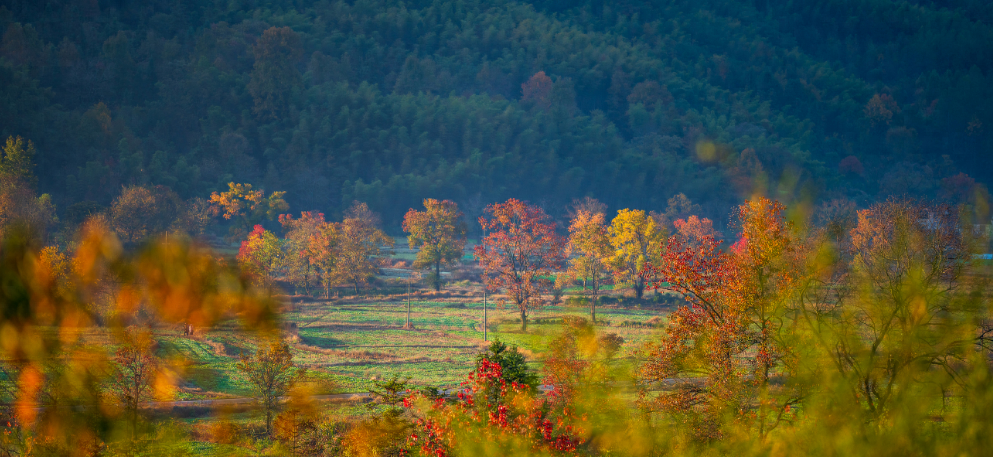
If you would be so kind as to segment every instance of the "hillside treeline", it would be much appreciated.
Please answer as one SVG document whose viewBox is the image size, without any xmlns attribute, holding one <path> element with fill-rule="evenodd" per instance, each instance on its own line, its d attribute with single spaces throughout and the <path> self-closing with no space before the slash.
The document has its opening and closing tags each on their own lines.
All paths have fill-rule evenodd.
<svg viewBox="0 0 993 457">
<path fill-rule="evenodd" d="M 721 224 L 728 209 L 759 188 L 785 199 L 846 197 L 866 202 L 897 193 L 971 200 L 977 183 L 990 180 L 982 153 L 991 145 L 989 98 L 990 7 L 980 2 L 836 1 L 808 5 L 795 2 L 496 2 L 305 1 L 204 3 L 183 1 L 11 2 L 0 8 L 0 101 L 0 135 L 23 137 L 36 143 L 39 184 L 61 214 L 78 202 L 108 206 L 124 185 L 161 185 L 185 199 L 225 190 L 228 182 L 248 182 L 269 190 L 284 190 L 291 208 L 339 214 L 357 199 L 399 224 L 398 215 L 428 196 L 443 195 L 468 206 L 515 196 L 559 207 L 580 196 L 591 195 L 614 207 L 662 208 L 670 196 L 683 191 Z"/>
</svg>

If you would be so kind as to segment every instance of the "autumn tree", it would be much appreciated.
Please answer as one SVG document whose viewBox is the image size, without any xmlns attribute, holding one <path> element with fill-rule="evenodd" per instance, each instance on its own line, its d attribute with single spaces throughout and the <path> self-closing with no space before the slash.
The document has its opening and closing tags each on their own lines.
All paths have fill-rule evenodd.
<svg viewBox="0 0 993 457">
<path fill-rule="evenodd" d="M 548 109 L 551 105 L 551 95 L 553 84 L 551 78 L 546 75 L 544 71 L 540 71 L 532 76 L 528 81 L 522 84 L 522 101 L 531 103 L 544 109 Z"/>
<path fill-rule="evenodd" d="M 254 277 L 256 282 L 264 287 L 271 287 L 275 275 L 281 269 L 285 262 L 285 256 L 283 250 L 283 241 L 260 225 L 256 225 L 254 229 L 241 244 L 237 257 L 238 261 L 242 268 Z"/>
<path fill-rule="evenodd" d="M 201 197 L 196 197 L 185 202 L 180 218 L 175 223 L 179 229 L 194 237 L 202 236 L 210 225 L 213 219 L 210 201 Z"/>
<path fill-rule="evenodd" d="M 36 150 L 33 142 L 29 140 L 25 142 L 23 138 L 19 136 L 15 137 L 11 136 L 6 141 L 0 161 L 0 176 L 14 178 L 25 183 L 27 185 L 32 188 L 37 185 L 37 178 L 34 173 L 34 165 L 33 161 L 36 154 Z"/>
<path fill-rule="evenodd" d="M 975 342 L 975 308 L 968 298 L 976 293 L 974 287 L 982 282 L 962 281 L 972 270 L 971 247 L 953 206 L 916 200 L 892 199 L 859 211 L 847 249 L 850 262 L 843 282 L 835 289 L 843 292 L 823 296 L 804 304 L 807 315 L 819 323 L 829 319 L 836 324 L 823 329 L 823 342 L 837 360 L 838 374 L 850 387 L 851 400 L 863 406 L 861 420 L 873 422 L 885 419 L 893 402 L 906 395 L 921 395 L 922 401 L 935 393 L 921 392 L 912 380 L 926 375 L 947 390 L 959 380 L 969 351 L 964 348 Z M 936 370 L 942 379 L 938 380 L 928 374 Z"/>
<path fill-rule="evenodd" d="M 377 227 L 378 216 L 371 212 L 365 203 L 356 202 L 346 213 L 346 217 L 340 224 L 340 247 L 337 267 L 342 283 L 352 284 L 357 294 L 359 285 L 366 284 L 369 278 L 379 270 L 374 258 L 379 255 L 381 246 L 393 247 L 394 240 Z"/>
<path fill-rule="evenodd" d="M 251 356 L 242 354 L 236 368 L 246 376 L 258 402 L 264 411 L 267 435 L 271 435 L 273 419 L 279 406 L 279 400 L 291 387 L 295 378 L 293 357 L 286 342 L 273 340 L 259 343 L 257 351 Z"/>
<path fill-rule="evenodd" d="M 23 225 L 29 227 L 40 234 L 44 234 L 47 229 L 58 221 L 54 205 L 51 198 L 48 194 L 37 195 L 29 185 L 16 177 L 0 175 L 0 233 L 8 231 L 16 225 Z"/>
<path fill-rule="evenodd" d="M 608 271 L 609 261 L 613 253 L 608 232 L 603 213 L 590 213 L 584 210 L 580 210 L 572 221 L 569 228 L 570 235 L 568 245 L 570 260 L 569 272 L 573 277 L 582 278 L 586 284 L 588 280 L 591 301 L 590 306 L 591 320 L 595 323 L 596 315 L 596 303 Z"/>
<path fill-rule="evenodd" d="M 288 109 L 290 90 L 301 84 L 302 79 L 296 65 L 302 56 L 302 48 L 299 35 L 288 27 L 271 27 L 265 31 L 255 44 L 253 50 L 255 61 L 248 89 L 254 100 L 253 111 L 263 120 L 274 120 Z"/>
<path fill-rule="evenodd" d="M 863 110 L 863 114 L 873 127 L 890 124 L 894 115 L 900 113 L 900 107 L 890 94 L 885 93 L 881 94 L 877 93 L 868 101 Z"/>
<path fill-rule="evenodd" d="M 608 228 L 609 241 L 613 252 L 608 262 L 618 284 L 625 284 L 633 289 L 637 298 L 641 300 L 646 284 L 646 274 L 645 267 L 650 262 L 658 263 L 663 250 L 666 238 L 665 229 L 658 224 L 654 218 L 647 216 L 643 210 L 621 209 Z"/>
<path fill-rule="evenodd" d="M 713 222 L 707 218 L 701 218 L 695 215 L 691 215 L 685 219 L 678 219 L 673 222 L 674 227 L 679 234 L 683 236 L 686 241 L 692 243 L 700 241 L 707 237 L 710 237 L 719 240 L 723 237 L 713 227 Z"/>
<path fill-rule="evenodd" d="M 307 238 L 306 256 L 310 265 L 313 269 L 323 288 L 325 298 L 330 298 L 331 289 L 341 283 L 342 279 L 339 268 L 341 258 L 342 242 L 341 224 L 325 222 L 318 225 L 312 234 Z"/>
<path fill-rule="evenodd" d="M 662 212 L 651 211 L 650 215 L 654 219 L 661 229 L 664 228 L 668 233 L 672 233 L 676 230 L 673 225 L 676 220 L 681 219 L 685 219 L 692 215 L 701 213 L 702 209 L 699 204 L 694 204 L 684 193 L 679 193 L 668 199 L 666 210 Z"/>
<path fill-rule="evenodd" d="M 838 242 L 845 238 L 854 227 L 857 221 L 857 207 L 855 202 L 844 198 L 840 198 L 825 202 L 818 206 L 813 217 L 813 221 L 817 226 L 822 228 L 832 241 Z"/>
<path fill-rule="evenodd" d="M 313 389 L 307 387 L 301 382 L 296 382 L 289 390 L 287 400 L 284 405 L 283 410 L 274 420 L 273 429 L 276 437 L 284 441 L 288 445 L 291 455 L 313 455 L 317 449 L 311 444 L 314 440 L 309 438 L 317 431 L 319 418 L 322 414 L 319 406 L 313 398 Z"/>
<path fill-rule="evenodd" d="M 775 388 L 771 385 L 774 372 L 784 377 L 796 370 L 798 358 L 795 352 L 792 312 L 799 277 L 805 271 L 802 264 L 802 243 L 792 225 L 784 219 L 782 204 L 763 198 L 754 198 L 736 209 L 741 229 L 740 239 L 731 252 L 723 251 L 713 233 L 680 232 L 669 239 L 660 265 L 651 265 L 661 276 L 655 287 L 663 286 L 682 295 L 691 304 L 672 313 L 661 341 L 648 349 L 649 360 L 642 368 L 642 376 L 650 382 L 703 376 L 705 382 L 681 381 L 649 402 L 653 407 L 684 417 L 693 424 L 698 438 L 709 440 L 722 436 L 721 424 L 730 415 L 739 415 L 744 420 L 751 420 L 761 436 L 782 424 L 785 412 L 803 399 L 803 388 L 791 385 Z"/>
<path fill-rule="evenodd" d="M 295 219 L 289 214 L 279 215 L 279 221 L 283 227 L 285 238 L 285 248 L 287 252 L 286 264 L 289 278 L 299 286 L 303 287 L 306 293 L 310 295 L 312 285 L 318 276 L 315 272 L 314 250 L 310 249 L 311 238 L 315 236 L 325 223 L 323 213 L 309 211 L 301 213 L 300 218 Z"/>
<path fill-rule="evenodd" d="M 511 199 L 506 202 L 487 206 L 486 210 L 492 217 L 480 217 L 479 221 L 484 231 L 489 233 L 475 249 L 475 255 L 484 271 L 483 278 L 486 287 L 491 290 L 503 289 L 519 310 L 522 324 L 522 331 L 526 331 L 528 314 L 542 304 L 541 294 L 549 285 L 552 274 L 564 266 L 566 240 L 556 233 L 556 225 L 541 208 L 516 199 Z"/>
<path fill-rule="evenodd" d="M 267 196 L 263 189 L 253 190 L 252 184 L 237 184 L 231 181 L 228 192 L 213 192 L 210 199 L 213 209 L 225 219 L 236 221 L 229 230 L 228 240 L 236 240 L 241 238 L 247 233 L 249 228 L 260 223 L 264 220 L 274 220 L 289 207 L 284 198 L 285 192 L 273 192 Z"/>
<path fill-rule="evenodd" d="M 130 186 L 123 189 L 121 195 L 115 199 L 108 212 L 111 225 L 125 243 L 137 243 L 157 234 L 168 231 L 173 224 L 182 216 L 183 203 L 173 191 L 163 186 L 148 187 L 142 186 Z"/>
<path fill-rule="evenodd" d="M 372 228 L 379 228 L 382 221 L 380 215 L 370 209 L 367 203 L 355 200 L 345 212 L 344 219 L 350 219 L 358 221 L 364 226 Z"/>
<path fill-rule="evenodd" d="M 433 267 L 434 271 L 432 278 L 436 291 L 441 289 L 441 265 L 457 263 L 464 254 L 467 232 L 467 225 L 463 219 L 463 214 L 456 203 L 446 200 L 425 199 L 423 203 L 426 211 L 409 210 L 404 217 L 403 230 L 408 233 L 408 242 L 411 249 L 419 249 L 414 265 L 415 268 Z"/>
<path fill-rule="evenodd" d="M 572 200 L 572 203 L 565 208 L 565 216 L 568 222 L 574 220 L 580 211 L 585 211 L 591 214 L 601 213 L 606 214 L 607 205 L 602 202 L 592 197 L 586 196 L 581 199 L 577 198 Z"/>
<path fill-rule="evenodd" d="M 114 360 L 117 369 L 113 381 L 114 388 L 130 418 L 132 429 L 132 437 L 136 436 L 140 408 L 142 403 L 153 400 L 153 382 L 158 363 L 154 353 L 154 342 L 149 332 L 132 328 L 128 328 L 123 334 L 123 340 L 115 353 Z"/>
<path fill-rule="evenodd" d="M 7 139 L 0 162 L 0 231 L 4 231 L 16 224 L 24 224 L 42 233 L 57 221 L 54 204 L 48 194 L 36 195 L 37 178 L 34 174 L 33 158 L 36 152 L 34 144 L 18 136 Z"/>
</svg>

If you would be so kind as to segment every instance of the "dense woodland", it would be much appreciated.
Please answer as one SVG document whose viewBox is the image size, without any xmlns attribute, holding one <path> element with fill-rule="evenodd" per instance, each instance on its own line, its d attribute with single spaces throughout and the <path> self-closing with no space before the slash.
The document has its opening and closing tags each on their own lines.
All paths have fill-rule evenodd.
<svg viewBox="0 0 993 457">
<path fill-rule="evenodd" d="M 991 6 L 979 1 L 838 0 L 826 2 L 725 1 L 621 2 L 362 1 L 206 2 L 168 1 L 134 2 L 93 0 L 84 2 L 12 1 L 0 7 L 0 101 L 0 135 L 23 137 L 37 145 L 38 185 L 63 217 L 73 205 L 108 207 L 124 185 L 167 185 L 182 199 L 206 196 L 233 181 L 284 192 L 293 211 L 317 210 L 339 215 L 356 199 L 385 215 L 389 232 L 399 232 L 399 215 L 426 197 L 452 198 L 477 217 L 485 203 L 515 197 L 539 202 L 555 214 L 573 198 L 591 195 L 614 207 L 662 208 L 672 195 L 683 191 L 723 228 L 728 210 L 759 187 L 785 200 L 849 198 L 863 204 L 887 195 L 909 194 L 971 200 L 976 185 L 992 178 L 986 152 L 993 143 Z"/>
<path fill-rule="evenodd" d="M 993 180 L 993 5 L 980 0 L 670 1 L 358 1 L 13 0 L 0 6 L 0 455 L 265 455 L 400 456 L 981 455 L 993 446 L 993 328 L 989 181 Z M 344 370 L 353 365 L 408 367 L 437 360 L 466 376 L 459 385 Z M 200 400 L 230 399 L 242 407 L 201 407 L 189 421 L 172 402 L 180 396 Z M 417 328 L 411 318 L 411 289 L 437 315 L 434 328 Z M 331 406 L 325 394 L 345 387 L 368 395 L 364 406 Z M 467 307 L 480 299 L 505 320 L 480 324 Z M 353 312 L 398 314 L 405 297 L 407 320 L 348 320 Z M 357 330 L 379 341 L 350 347 L 335 338 Z M 386 351 L 418 338 L 416 358 Z M 489 330 L 531 345 L 519 348 L 485 336 Z M 406 257 L 396 254 L 398 236 L 406 237 Z M 636 346 L 619 334 L 645 336 Z"/>
</svg>

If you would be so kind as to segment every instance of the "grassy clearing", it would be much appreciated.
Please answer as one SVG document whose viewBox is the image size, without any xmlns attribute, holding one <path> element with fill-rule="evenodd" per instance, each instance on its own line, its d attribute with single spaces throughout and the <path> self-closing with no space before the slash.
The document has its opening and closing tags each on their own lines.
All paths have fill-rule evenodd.
<svg viewBox="0 0 993 457">
<path fill-rule="evenodd" d="M 291 339 L 295 362 L 313 377 L 324 381 L 337 392 L 362 392 L 371 387 L 373 381 L 394 375 L 409 377 L 414 384 L 450 387 L 457 385 L 471 369 L 475 357 L 485 346 L 482 329 L 483 306 L 479 297 L 451 297 L 411 300 L 410 319 L 414 329 L 404 329 L 408 308 L 403 295 L 370 299 L 352 298 L 295 303 L 292 310 L 283 316 L 288 323 L 297 323 L 297 336 Z M 252 338 L 232 330 L 221 329 L 207 332 L 192 339 L 173 332 L 159 333 L 159 353 L 165 357 L 181 357 L 188 361 L 179 399 L 200 399 L 250 395 L 249 387 L 235 366 L 240 353 L 252 353 L 255 349 Z M 519 315 L 514 307 L 491 304 L 487 308 L 490 340 L 498 339 L 520 347 L 529 355 L 542 352 L 561 326 L 564 316 L 589 317 L 586 307 L 549 306 L 531 313 L 527 334 L 520 332 Z M 649 322 L 658 323 L 664 311 L 612 305 L 598 308 L 598 327 L 601 332 L 618 334 L 625 340 L 620 356 L 627 357 L 657 331 Z"/>
</svg>

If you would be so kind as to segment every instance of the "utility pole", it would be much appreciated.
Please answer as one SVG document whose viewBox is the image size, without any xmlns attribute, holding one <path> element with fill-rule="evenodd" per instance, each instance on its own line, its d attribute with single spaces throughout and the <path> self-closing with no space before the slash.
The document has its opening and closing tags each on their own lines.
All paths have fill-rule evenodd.
<svg viewBox="0 0 993 457">
<path fill-rule="evenodd" d="M 410 318 L 411 303 L 410 302 L 410 283 L 412 279 L 408 278 L 407 285 L 407 301 L 406 316 L 406 320 L 405 329 L 411 329 Z"/>
<path fill-rule="evenodd" d="M 484 342 L 488 342 L 487 333 L 487 293 L 485 279 L 482 281 L 483 289 L 483 322 L 484 338 Z M 482 245 L 484 249 L 484 255 L 486 254 L 485 247 L 486 231 L 484 226 L 482 233 L 483 235 L 481 241 Z"/>
</svg>

